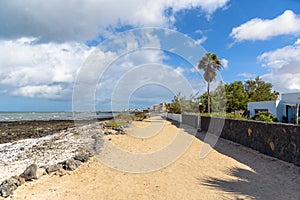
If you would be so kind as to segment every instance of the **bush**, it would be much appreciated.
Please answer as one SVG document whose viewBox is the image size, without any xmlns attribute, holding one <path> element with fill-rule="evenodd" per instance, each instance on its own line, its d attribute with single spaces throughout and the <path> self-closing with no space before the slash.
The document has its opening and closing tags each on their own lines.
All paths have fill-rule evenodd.
<svg viewBox="0 0 300 200">
<path fill-rule="evenodd" d="M 238 119 L 249 119 L 245 116 L 239 115 L 237 115 L 233 113 L 217 112 L 214 112 L 210 113 L 200 113 L 200 116 L 213 117 L 229 118 Z"/>
<path fill-rule="evenodd" d="M 115 120 L 123 120 L 129 122 L 133 120 L 133 116 L 129 115 L 130 114 L 121 113 L 114 117 Z"/>
<path fill-rule="evenodd" d="M 114 121 L 110 122 L 104 125 L 107 127 L 115 128 L 120 126 L 120 124 Z"/>
<path fill-rule="evenodd" d="M 228 118 L 241 119 L 249 119 L 247 117 L 242 115 L 231 113 L 227 113 L 226 116 Z"/>
<path fill-rule="evenodd" d="M 139 121 L 143 121 L 141 120 L 146 119 L 150 117 L 149 114 L 142 112 L 136 112 L 133 117 L 134 120 Z"/>
<path fill-rule="evenodd" d="M 269 112 L 260 112 L 256 114 L 252 119 L 259 121 L 272 122 L 278 122 L 278 119 L 275 117 Z"/>
<path fill-rule="evenodd" d="M 298 119 L 298 123 L 300 126 L 300 116 Z"/>
</svg>

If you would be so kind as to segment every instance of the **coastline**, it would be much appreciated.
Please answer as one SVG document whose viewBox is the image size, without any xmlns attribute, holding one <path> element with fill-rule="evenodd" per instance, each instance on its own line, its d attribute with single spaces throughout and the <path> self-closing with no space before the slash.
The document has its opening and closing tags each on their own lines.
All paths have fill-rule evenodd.
<svg viewBox="0 0 300 200">
<path fill-rule="evenodd" d="M 100 118 L 93 120 L 79 120 L 73 121 L 75 120 L 34 120 L 12 121 L 0 121 L 0 144 L 14 142 L 20 140 L 31 138 L 38 138 L 57 133 L 61 131 L 66 130 L 70 128 L 74 128 L 76 125 L 81 124 L 83 125 L 92 122 L 98 121 L 98 122 L 110 120 L 112 118 Z"/>
</svg>

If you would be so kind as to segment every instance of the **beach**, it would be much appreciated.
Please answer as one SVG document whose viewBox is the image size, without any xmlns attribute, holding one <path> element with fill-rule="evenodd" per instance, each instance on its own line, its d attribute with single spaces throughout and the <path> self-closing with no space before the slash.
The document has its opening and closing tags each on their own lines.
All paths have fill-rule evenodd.
<svg viewBox="0 0 300 200">
<path fill-rule="evenodd" d="M 201 140 L 205 133 L 197 133 L 197 138 L 168 121 L 161 120 L 162 128 L 158 129 L 155 121 L 148 120 L 141 122 L 133 122 L 125 135 L 103 135 L 104 143 L 100 154 L 93 157 L 87 162 L 78 167 L 75 171 L 68 171 L 61 175 L 44 175 L 38 180 L 27 182 L 18 188 L 8 199 L 87 199 L 299 199 L 300 193 L 300 169 L 294 165 L 278 160 L 224 139 L 220 139 L 212 151 L 203 159 L 199 158 L 200 149 L 204 144 Z M 175 141 L 174 138 L 179 134 L 190 143 L 184 152 L 172 162 L 163 166 L 155 165 L 146 172 L 143 172 L 143 165 L 136 164 L 127 171 L 119 169 L 118 164 L 129 165 L 125 157 L 118 158 L 118 162 L 107 161 L 111 155 L 110 149 L 111 144 L 129 152 L 143 153 L 158 152 L 165 146 Z M 91 126 L 90 131 L 99 127 Z M 145 130 L 140 135 L 137 130 Z M 112 162 L 116 166 L 109 166 Z M 156 132 L 152 136 L 150 132 Z M 136 170 L 134 174 L 132 169 Z"/>
</svg>

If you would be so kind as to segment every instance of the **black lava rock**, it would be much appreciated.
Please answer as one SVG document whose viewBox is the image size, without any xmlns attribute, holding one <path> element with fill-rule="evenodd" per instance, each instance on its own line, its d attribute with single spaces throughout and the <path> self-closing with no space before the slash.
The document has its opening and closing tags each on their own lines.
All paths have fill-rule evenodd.
<svg viewBox="0 0 300 200">
<path fill-rule="evenodd" d="M 84 163 L 88 161 L 89 159 L 90 158 L 86 155 L 80 154 L 75 156 L 74 155 L 74 160 L 77 160 Z"/>
<path fill-rule="evenodd" d="M 24 178 L 26 180 L 24 181 L 29 181 L 35 179 L 37 179 L 37 165 L 35 164 L 30 164 L 32 165 L 28 166 L 25 170 L 20 176 Z"/>
</svg>

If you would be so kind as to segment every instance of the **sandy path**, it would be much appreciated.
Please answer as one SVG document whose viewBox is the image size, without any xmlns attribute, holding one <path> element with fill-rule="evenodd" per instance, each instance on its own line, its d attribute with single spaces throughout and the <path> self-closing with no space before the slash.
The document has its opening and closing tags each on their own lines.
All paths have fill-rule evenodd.
<svg viewBox="0 0 300 200">
<path fill-rule="evenodd" d="M 136 122 L 130 127 L 128 135 L 120 135 L 106 136 L 105 141 L 105 145 L 103 150 L 104 158 L 109 152 L 109 146 L 112 144 L 130 152 L 156 152 L 160 150 L 167 144 L 172 143 L 177 134 L 183 134 L 182 137 L 186 139 L 191 139 L 191 144 L 185 153 L 173 163 L 168 166 L 156 171 L 145 173 L 129 173 L 116 170 L 108 167 L 95 158 L 80 167 L 75 171 L 61 177 L 57 176 L 44 176 L 39 180 L 35 182 L 27 183 L 16 190 L 10 199 L 91 199 L 203 199 L 300 199 L 300 171 L 298 167 L 263 155 L 228 141 L 220 139 L 215 149 L 208 156 L 203 159 L 199 159 L 199 152 L 203 142 L 188 134 L 177 132 L 180 130 L 169 122 L 163 123 L 163 128 L 153 136 L 149 129 L 156 129 L 159 122 Z M 137 136 L 137 130 L 145 130 L 140 133 Z M 126 162 L 126 159 L 120 159 L 120 162 Z M 204 137 L 200 133 L 198 137 Z"/>
</svg>

